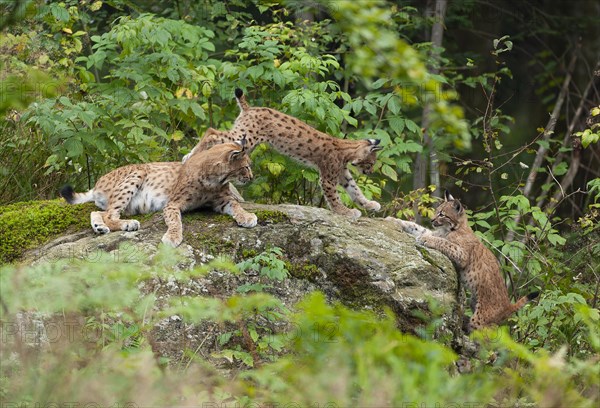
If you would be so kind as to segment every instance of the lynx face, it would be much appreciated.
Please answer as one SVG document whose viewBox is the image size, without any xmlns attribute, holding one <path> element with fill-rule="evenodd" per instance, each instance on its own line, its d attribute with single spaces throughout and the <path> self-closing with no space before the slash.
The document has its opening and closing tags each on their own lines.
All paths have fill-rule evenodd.
<svg viewBox="0 0 600 408">
<path fill-rule="evenodd" d="M 375 164 L 377 159 L 377 152 L 383 148 L 379 145 L 380 141 L 376 139 L 369 139 L 364 142 L 366 142 L 365 146 L 361 147 L 357 152 L 357 157 L 359 157 L 350 163 L 357 167 L 361 173 L 368 175 L 372 173 Z"/>
<path fill-rule="evenodd" d="M 432 224 L 435 229 L 444 231 L 446 233 L 456 230 L 461 221 L 465 216 L 464 208 L 458 200 L 452 198 L 451 200 L 445 201 L 438 207 L 434 216 L 432 219 Z"/>
<path fill-rule="evenodd" d="M 224 174 L 220 181 L 220 184 L 225 185 L 231 182 L 237 184 L 242 185 L 247 183 L 253 179 L 253 174 L 251 168 L 251 162 L 249 157 L 244 151 L 244 154 L 233 153 L 226 165 L 227 169 L 222 169 L 222 174 Z"/>
</svg>

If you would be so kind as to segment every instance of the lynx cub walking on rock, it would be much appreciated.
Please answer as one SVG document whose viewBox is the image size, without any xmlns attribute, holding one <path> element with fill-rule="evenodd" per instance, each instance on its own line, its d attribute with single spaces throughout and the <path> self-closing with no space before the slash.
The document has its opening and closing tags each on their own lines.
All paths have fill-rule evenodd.
<svg viewBox="0 0 600 408">
<path fill-rule="evenodd" d="M 431 223 L 436 231 L 431 231 L 415 223 L 388 217 L 387 219 L 399 224 L 404 231 L 417 237 L 417 241 L 427 247 L 438 250 L 451 259 L 459 271 L 462 279 L 471 292 L 471 306 L 474 312 L 469 325 L 470 330 L 478 329 L 500 323 L 531 300 L 538 296 L 537 291 L 519 299 L 516 303 L 511 304 L 505 283 L 501 275 L 498 262 L 490 250 L 482 244 L 467 223 L 467 217 L 462 204 L 446 191 L 445 200 L 437 209 Z"/>
<path fill-rule="evenodd" d="M 125 166 L 112 171 L 99 179 L 92 190 L 85 193 L 76 193 L 71 186 L 65 186 L 59 194 L 70 204 L 76 204 L 92 201 L 104 211 L 95 211 L 91 213 L 91 222 L 94 232 L 101 234 L 107 233 L 111 230 L 136 231 L 141 226 L 137 220 L 120 220 L 120 212 L 131 215 L 163 210 L 167 230 L 162 239 L 163 243 L 176 247 L 183 241 L 181 212 L 207 206 L 218 212 L 231 215 L 241 227 L 254 227 L 257 223 L 257 215 L 246 212 L 231 194 L 229 187 L 229 182 L 245 183 L 253 178 L 250 166 L 250 160 L 246 152 L 244 140 L 238 142 L 219 145 L 191 157 L 185 164 L 174 162 L 139 164 Z"/>
<path fill-rule="evenodd" d="M 338 196 L 336 189 L 338 184 L 342 185 L 355 203 L 368 210 L 380 211 L 379 202 L 367 200 L 361 192 L 347 167 L 348 162 L 355 165 L 365 174 L 370 174 L 376 161 L 376 152 L 382 149 L 377 139 L 351 140 L 334 138 L 311 127 L 298 119 L 269 108 L 248 106 L 241 89 L 235 89 L 235 95 L 241 111 L 232 129 L 228 131 L 219 131 L 209 127 L 201 140 L 183 160 L 184 162 L 195 154 L 217 144 L 239 139 L 243 137 L 247 138 L 250 152 L 257 144 L 266 142 L 280 152 L 292 157 L 304 164 L 315 167 L 319 170 L 321 186 L 327 203 L 334 212 L 355 218 L 359 218 L 362 213 L 358 210 L 345 207 Z"/>
</svg>

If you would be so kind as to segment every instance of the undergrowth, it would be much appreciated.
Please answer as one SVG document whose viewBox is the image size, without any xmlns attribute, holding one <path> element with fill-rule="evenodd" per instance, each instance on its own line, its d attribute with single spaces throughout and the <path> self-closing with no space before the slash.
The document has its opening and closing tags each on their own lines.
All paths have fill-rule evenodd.
<svg viewBox="0 0 600 408">
<path fill-rule="evenodd" d="M 575 321 L 588 354 L 568 353 L 564 347 L 553 350 L 515 342 L 505 329 L 475 335 L 481 346 L 470 371 L 459 375 L 456 364 L 459 358 L 454 351 L 434 340 L 422 339 L 399 331 L 391 311 L 382 316 L 369 311 L 355 311 L 338 304 L 329 304 L 321 293 L 311 293 L 296 305 L 284 305 L 281 300 L 255 287 L 245 287 L 228 297 L 173 297 L 162 310 L 154 294 L 140 292 L 141 282 L 154 277 L 169 281 L 187 281 L 217 270 L 221 273 L 258 273 L 264 285 L 287 278 L 281 250 L 272 248 L 237 266 L 223 259 L 185 271 L 177 269 L 181 258 L 176 250 L 163 248 L 142 266 L 138 263 L 120 263 L 108 256 L 97 261 L 65 260 L 29 267 L 5 266 L 0 270 L 2 296 L 0 315 L 2 330 L 0 376 L 0 394 L 3 406 L 30 406 L 52 404 L 95 404 L 103 406 L 198 406 L 232 404 L 239 406 L 262 406 L 268 404 L 303 406 L 445 406 L 467 402 L 482 406 L 596 406 L 600 399 L 598 358 L 600 350 L 597 310 L 580 303 Z M 242 364 L 225 376 L 197 355 L 184 367 L 167 365 L 152 343 L 152 330 L 161 320 L 177 314 L 187 325 L 211 321 L 221 328 L 213 357 Z M 547 307 L 543 303 L 530 308 L 532 314 Z"/>
</svg>

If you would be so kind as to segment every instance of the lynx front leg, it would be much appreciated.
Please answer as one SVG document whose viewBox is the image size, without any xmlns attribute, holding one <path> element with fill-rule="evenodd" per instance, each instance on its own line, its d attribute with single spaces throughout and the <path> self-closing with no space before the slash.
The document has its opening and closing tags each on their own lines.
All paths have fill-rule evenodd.
<svg viewBox="0 0 600 408">
<path fill-rule="evenodd" d="M 331 210 L 336 213 L 342 215 L 355 219 L 359 218 L 361 216 L 361 212 L 357 209 L 351 209 L 344 206 L 339 197 L 337 191 L 336 187 L 337 183 L 327 180 L 325 175 L 321 174 L 321 179 L 320 181 L 324 196 Z"/>
<path fill-rule="evenodd" d="M 468 261 L 468 254 L 462 247 L 444 238 L 435 236 L 430 233 L 421 235 L 418 239 L 418 242 L 429 248 L 435 249 L 446 255 L 449 259 L 455 263 L 458 268 L 462 269 L 466 268 Z"/>
<path fill-rule="evenodd" d="M 241 227 L 251 228 L 257 225 L 257 216 L 244 210 L 239 203 L 231 198 L 229 198 L 218 204 L 214 206 L 215 211 L 225 214 L 231 215 L 237 223 Z"/>
<path fill-rule="evenodd" d="M 365 197 L 353 178 L 350 171 L 347 169 L 345 169 L 340 178 L 340 183 L 345 189 L 348 193 L 351 198 L 354 202 L 367 210 L 372 211 L 378 211 L 381 209 L 381 205 L 375 201 L 369 200 Z"/>
<path fill-rule="evenodd" d="M 401 220 L 393 217 L 386 217 L 386 220 L 393 222 L 399 226 L 405 232 L 416 237 L 420 237 L 424 234 L 431 232 L 429 230 L 413 222 Z"/>
<path fill-rule="evenodd" d="M 163 235 L 162 240 L 163 243 L 170 246 L 175 247 L 179 246 L 183 240 L 182 227 L 181 215 L 181 211 L 179 207 L 174 203 L 170 203 L 163 209 L 163 217 L 167 226 L 167 232 Z"/>
</svg>

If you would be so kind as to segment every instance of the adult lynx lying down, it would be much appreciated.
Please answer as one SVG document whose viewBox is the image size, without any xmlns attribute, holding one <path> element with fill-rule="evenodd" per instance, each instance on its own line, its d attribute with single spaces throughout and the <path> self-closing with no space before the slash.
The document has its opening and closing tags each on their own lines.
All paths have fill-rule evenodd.
<svg viewBox="0 0 600 408">
<path fill-rule="evenodd" d="M 136 220 L 120 219 L 121 212 L 130 215 L 153 212 L 163 210 L 167 231 L 161 240 L 165 243 L 177 247 L 183 240 L 181 212 L 203 207 L 209 207 L 218 212 L 231 215 L 241 227 L 254 227 L 258 221 L 256 215 L 246 212 L 230 192 L 229 182 L 247 183 L 253 177 L 244 140 L 236 142 L 219 145 L 195 155 L 185 163 L 177 162 L 167 162 L 129 165 L 114 170 L 100 178 L 92 189 L 84 193 L 76 193 L 71 186 L 65 186 L 59 194 L 69 203 L 75 204 L 93 201 L 102 211 L 91 212 L 91 224 L 95 233 L 102 234 L 115 230 L 132 231 L 138 230 L 141 224 Z"/>
<path fill-rule="evenodd" d="M 522 307 L 529 301 L 537 297 L 539 293 L 535 292 L 521 298 L 514 305 L 510 301 L 506 286 L 501 274 L 498 262 L 490 250 L 477 237 L 467 223 L 467 216 L 461 203 L 446 191 L 445 200 L 437 209 L 432 221 L 434 231 L 429 230 L 415 223 L 390 217 L 386 218 L 396 223 L 406 232 L 415 236 L 420 243 L 427 247 L 438 250 L 451 259 L 459 271 L 462 278 L 472 295 L 471 305 L 474 312 L 469 325 L 471 330 L 480 328 L 500 323 Z"/>
</svg>

